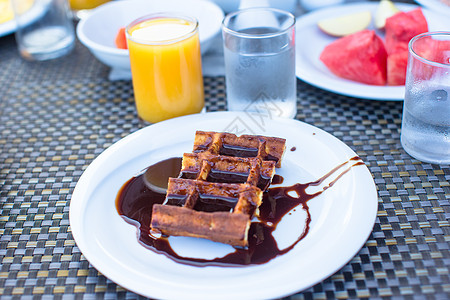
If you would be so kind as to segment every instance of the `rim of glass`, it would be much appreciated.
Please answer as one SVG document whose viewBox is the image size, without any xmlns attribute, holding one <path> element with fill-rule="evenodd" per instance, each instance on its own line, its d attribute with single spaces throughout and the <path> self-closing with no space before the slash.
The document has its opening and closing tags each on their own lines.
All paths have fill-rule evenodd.
<svg viewBox="0 0 450 300">
<path fill-rule="evenodd" d="M 194 35 L 198 30 L 199 25 L 198 21 L 195 17 L 189 16 L 174 12 L 161 12 L 159 13 L 149 14 L 136 19 L 127 25 L 125 31 L 127 39 L 128 39 L 141 44 L 154 45 L 166 45 L 175 43 L 186 39 Z M 140 23 L 151 20 L 160 18 L 175 19 L 181 19 L 186 21 L 192 24 L 192 27 L 190 31 L 175 38 L 171 39 L 156 41 L 150 41 L 145 39 L 133 37 L 130 32 L 131 29 Z"/>
<path fill-rule="evenodd" d="M 256 8 L 252 8 L 244 9 L 233 12 L 226 15 L 222 22 L 222 30 L 230 34 L 241 37 L 246 38 L 262 38 L 275 37 L 284 34 L 288 31 L 295 26 L 296 22 L 294 15 L 289 12 L 279 9 L 267 7 L 260 7 Z M 280 29 L 280 30 L 274 33 L 263 33 L 259 34 L 251 33 L 245 33 L 230 29 L 227 25 L 229 24 L 230 19 L 240 14 L 246 13 L 251 11 L 268 11 L 276 13 L 287 16 L 291 20 L 291 24 L 284 29 Z"/>
<path fill-rule="evenodd" d="M 434 32 L 427 32 L 420 34 L 416 36 L 411 39 L 408 45 L 409 52 L 417 59 L 427 64 L 439 67 L 443 67 L 450 68 L 450 61 L 448 64 L 434 61 L 423 57 L 416 52 L 414 50 L 413 44 L 418 40 L 428 36 L 447 36 L 449 37 L 448 41 L 450 41 L 450 32 L 444 31 L 436 31 Z"/>
</svg>

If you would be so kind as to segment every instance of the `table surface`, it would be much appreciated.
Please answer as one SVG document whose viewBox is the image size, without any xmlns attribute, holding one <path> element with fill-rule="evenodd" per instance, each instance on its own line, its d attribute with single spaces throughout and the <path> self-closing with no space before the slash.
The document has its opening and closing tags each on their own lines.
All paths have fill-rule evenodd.
<svg viewBox="0 0 450 300">
<path fill-rule="evenodd" d="M 111 281 L 90 265 L 78 248 L 72 236 L 68 216 L 72 192 L 81 174 L 100 153 L 115 142 L 139 129 L 134 106 L 131 81 L 108 81 L 109 69 L 100 63 L 79 42 L 71 54 L 62 58 L 45 62 L 25 62 L 18 55 L 13 36 L 0 37 L 0 108 L 0 294 L 2 299 L 42 297 L 97 299 L 102 298 L 142 298 Z M 363 159 L 372 174 L 378 190 L 378 215 L 373 230 L 364 246 L 352 260 L 330 277 L 310 288 L 289 297 L 289 299 L 334 298 L 450 298 L 449 206 L 450 194 L 450 166 L 424 163 L 413 159 L 401 148 L 399 137 L 403 102 L 375 101 L 365 100 L 338 95 L 316 88 L 298 80 L 298 110 L 297 119 L 323 129 L 343 141 Z M 224 77 L 204 77 L 207 111 L 226 110 Z"/>
</svg>

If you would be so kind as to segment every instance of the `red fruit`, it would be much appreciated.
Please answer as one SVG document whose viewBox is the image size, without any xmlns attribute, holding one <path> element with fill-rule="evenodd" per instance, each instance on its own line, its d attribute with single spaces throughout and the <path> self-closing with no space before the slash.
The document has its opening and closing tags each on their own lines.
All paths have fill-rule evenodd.
<svg viewBox="0 0 450 300">
<path fill-rule="evenodd" d="M 428 35 L 417 40 L 414 44 L 413 49 L 416 54 L 421 57 L 427 60 L 444 64 L 450 64 L 450 41 L 434 39 Z M 420 59 L 414 60 L 414 65 L 416 77 L 417 80 L 428 80 L 432 77 L 435 70 L 428 64 L 424 60 Z"/>
<path fill-rule="evenodd" d="M 127 44 L 125 31 L 125 27 L 121 27 L 118 32 L 115 39 L 115 43 L 117 48 L 122 49 L 127 49 Z"/>
<path fill-rule="evenodd" d="M 450 41 L 440 41 L 439 46 L 440 50 L 440 54 L 438 58 L 436 58 L 436 61 L 445 64 L 450 64 Z"/>
<path fill-rule="evenodd" d="M 386 85 L 386 64 L 387 54 L 382 40 L 377 36 L 373 30 L 364 30 L 338 39 L 325 47 L 320 56 L 320 60 L 336 75 L 343 78 L 363 83 L 374 85 Z"/>
<path fill-rule="evenodd" d="M 408 55 L 408 51 L 399 51 L 388 55 L 387 60 L 387 84 L 392 86 L 401 85 L 405 84 Z"/>
<path fill-rule="evenodd" d="M 440 55 L 436 58 L 436 61 L 445 64 L 450 64 L 450 40 L 445 40 L 447 41 L 435 41 L 438 42 L 438 47 Z"/>
<path fill-rule="evenodd" d="M 418 8 L 408 12 L 400 12 L 394 15 L 386 20 L 385 31 L 386 32 L 385 39 L 385 44 L 388 54 L 396 52 L 396 49 L 401 48 L 407 49 L 407 46 L 411 38 L 417 35 L 428 31 L 428 27 L 427 22 L 420 8 Z"/>
<path fill-rule="evenodd" d="M 428 31 L 428 27 L 427 22 L 420 8 L 418 8 L 408 12 L 400 12 L 391 17 L 386 20 L 385 31 L 386 32 L 385 39 L 386 44 L 385 44 L 388 55 L 387 64 L 387 81 L 388 85 L 405 85 L 406 70 L 408 55 L 408 43 L 414 36 Z"/>
<path fill-rule="evenodd" d="M 421 8 L 417 8 L 408 12 L 407 11 L 407 15 L 414 21 L 416 25 L 415 25 L 418 31 L 422 31 L 421 33 L 429 31 L 428 30 L 428 26 L 427 21 L 423 13 Z"/>
<path fill-rule="evenodd" d="M 431 36 L 426 36 L 415 42 L 413 50 L 414 50 L 416 54 L 428 60 L 432 61 L 446 64 L 450 64 L 450 41 L 433 39 Z"/>
</svg>

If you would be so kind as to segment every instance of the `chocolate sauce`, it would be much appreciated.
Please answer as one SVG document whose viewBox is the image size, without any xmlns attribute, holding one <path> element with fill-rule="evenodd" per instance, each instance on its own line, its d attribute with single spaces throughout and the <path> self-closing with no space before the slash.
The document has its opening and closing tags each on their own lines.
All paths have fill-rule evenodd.
<svg viewBox="0 0 450 300">
<path fill-rule="evenodd" d="M 284 178 L 281 176 L 277 174 L 275 174 L 272 179 L 272 180 L 271 184 L 273 185 L 282 184 L 284 182 Z"/>
<path fill-rule="evenodd" d="M 182 158 L 170 158 L 155 164 L 148 167 L 143 175 L 146 184 L 153 190 L 159 191 L 164 194 L 168 184 L 168 177 L 178 177 L 182 164 Z"/>
<path fill-rule="evenodd" d="M 291 148 L 290 151 L 296 151 L 296 147 L 295 146 Z"/>
<path fill-rule="evenodd" d="M 237 157 L 256 157 L 258 153 L 258 148 L 249 148 L 223 144 L 219 152 L 220 155 L 223 155 Z"/>
<path fill-rule="evenodd" d="M 159 190 L 150 189 L 144 179 L 144 174 L 132 178 L 125 183 L 118 194 L 116 201 L 116 208 L 125 221 L 139 228 L 139 242 L 145 247 L 157 253 L 163 254 L 175 261 L 184 264 L 203 267 L 208 266 L 240 266 L 264 264 L 276 257 L 287 253 L 299 243 L 308 233 L 311 220 L 311 216 L 307 202 L 316 197 L 332 186 L 346 173 L 353 167 L 364 164 L 357 155 L 333 169 L 318 180 L 304 184 L 298 183 L 291 186 L 270 188 L 263 194 L 263 201 L 259 209 L 260 215 L 257 221 L 252 222 L 248 237 L 250 246 L 246 249 L 237 249 L 233 252 L 223 257 L 212 259 L 204 259 L 181 257 L 172 249 L 168 239 L 164 237 L 155 238 L 151 233 L 149 226 L 151 220 L 152 206 L 156 203 L 163 203 L 166 195 Z M 300 206 L 306 213 L 306 219 L 303 231 L 298 237 L 296 241 L 288 247 L 280 250 L 273 236 L 273 232 L 284 216 Z M 313 194 L 307 194 L 306 189 L 310 186 L 319 186 L 329 177 L 347 164 L 347 168 L 340 172 L 337 177 L 319 191 Z M 167 169 L 167 165 L 172 165 L 181 158 L 174 158 L 157 163 L 150 168 L 156 172 L 162 169 Z M 277 175 L 273 178 L 281 183 L 283 178 Z M 176 177 L 179 171 L 174 169 L 172 177 Z"/>
<path fill-rule="evenodd" d="M 238 198 L 222 197 L 214 196 L 214 197 L 207 195 L 200 195 L 193 209 L 197 211 L 211 212 L 218 211 L 232 211 L 238 202 Z"/>
<path fill-rule="evenodd" d="M 229 183 L 244 183 L 248 180 L 249 173 L 242 173 L 222 171 L 217 170 L 213 168 L 208 175 L 206 181 L 210 182 Z M 259 181 L 258 179 L 257 187 L 261 189 L 262 191 L 266 190 L 269 186 L 271 182 L 270 183 L 270 178 L 260 174 Z M 179 176 L 180 178 L 189 179 L 195 179 L 199 173 L 185 170 L 182 170 Z"/>
<path fill-rule="evenodd" d="M 257 157 L 258 155 L 258 148 L 250 148 L 224 144 L 220 149 L 219 154 L 222 155 L 236 157 Z M 264 156 L 264 160 L 266 160 L 278 162 L 279 158 L 278 158 L 274 156 L 269 153 L 268 153 Z M 197 150 L 193 152 L 198 152 L 202 150 L 203 149 L 197 149 Z"/>
</svg>

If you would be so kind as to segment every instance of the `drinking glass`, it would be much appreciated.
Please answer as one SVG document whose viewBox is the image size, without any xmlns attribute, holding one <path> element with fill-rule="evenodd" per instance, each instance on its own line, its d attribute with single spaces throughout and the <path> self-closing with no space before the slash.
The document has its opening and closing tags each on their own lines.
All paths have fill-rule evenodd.
<svg viewBox="0 0 450 300">
<path fill-rule="evenodd" d="M 67 1 L 63 0 L 34 0 L 30 6 L 30 0 L 12 0 L 12 6 L 14 11 L 17 28 L 15 34 L 16 40 L 20 54 L 25 58 L 29 60 L 39 60 L 37 61 L 52 59 L 62 56 L 70 52 L 74 48 L 75 40 L 74 28 L 70 12 Z"/>
<path fill-rule="evenodd" d="M 439 164 L 450 164 L 450 32 L 428 32 L 414 37 L 409 43 L 409 51 L 406 80 L 401 135 L 401 143 L 406 152 L 420 161 Z"/>
<path fill-rule="evenodd" d="M 228 110 L 252 112 L 274 116 L 293 118 L 297 113 L 296 98 L 295 50 L 295 18 L 291 13 L 272 8 L 266 7 L 262 8 L 253 8 L 241 10 L 227 15 L 223 22 L 222 29 L 225 63 L 227 100 Z"/>
<path fill-rule="evenodd" d="M 139 18 L 127 26 L 126 33 L 131 65 L 132 80 L 137 111 L 139 118 L 148 123 L 154 123 L 171 118 L 189 114 L 200 113 L 204 106 L 204 95 L 199 36 L 198 31 L 198 21 L 194 18 L 177 14 L 158 13 Z"/>
</svg>

